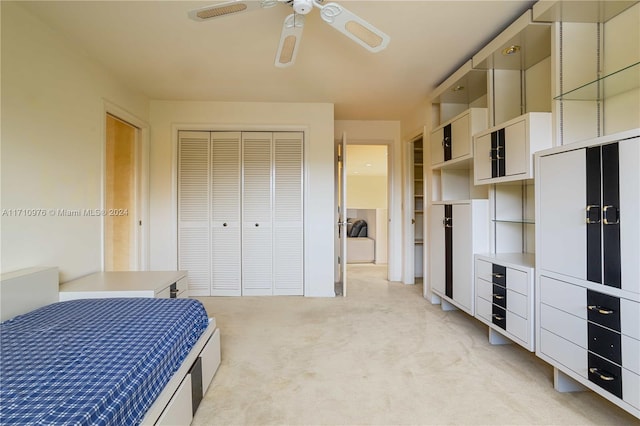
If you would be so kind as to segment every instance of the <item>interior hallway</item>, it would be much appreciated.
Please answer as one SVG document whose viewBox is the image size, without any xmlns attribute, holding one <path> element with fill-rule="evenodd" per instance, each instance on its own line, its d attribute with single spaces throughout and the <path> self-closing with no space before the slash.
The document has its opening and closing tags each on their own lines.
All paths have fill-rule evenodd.
<svg viewBox="0 0 640 426">
<path fill-rule="evenodd" d="M 348 298 L 324 298 L 278 297 L 201 298 L 211 316 L 215 316 L 221 332 L 222 346 L 222 363 L 194 419 L 193 425 L 337 424 L 521 424 L 588 425 L 640 424 L 637 419 L 592 392 L 561 394 L 553 390 L 551 367 L 517 345 L 493 346 L 488 343 L 486 326 L 459 311 L 445 312 L 422 297 L 422 285 L 409 286 L 385 280 L 386 266 L 349 265 Z"/>
</svg>

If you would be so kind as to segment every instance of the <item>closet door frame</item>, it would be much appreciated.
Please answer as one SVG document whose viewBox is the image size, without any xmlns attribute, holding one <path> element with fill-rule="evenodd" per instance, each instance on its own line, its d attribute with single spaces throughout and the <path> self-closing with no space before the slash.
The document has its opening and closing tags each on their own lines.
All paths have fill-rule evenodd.
<svg viewBox="0 0 640 426">
<path fill-rule="evenodd" d="M 171 182 L 171 247 L 173 247 L 173 258 L 171 262 L 178 268 L 178 157 L 179 131 L 238 132 L 301 132 L 303 136 L 302 156 L 303 162 L 302 168 L 303 232 L 303 286 L 302 295 L 310 294 L 307 265 L 314 260 L 310 258 L 309 239 L 305 237 L 312 231 L 307 216 L 309 201 L 308 180 L 309 169 L 308 165 L 309 139 L 310 130 L 308 126 L 301 125 L 277 124 L 266 125 L 254 124 L 240 124 L 200 123 L 196 124 L 188 123 L 175 123 L 171 125 L 172 144 L 171 159 L 172 163 Z"/>
</svg>

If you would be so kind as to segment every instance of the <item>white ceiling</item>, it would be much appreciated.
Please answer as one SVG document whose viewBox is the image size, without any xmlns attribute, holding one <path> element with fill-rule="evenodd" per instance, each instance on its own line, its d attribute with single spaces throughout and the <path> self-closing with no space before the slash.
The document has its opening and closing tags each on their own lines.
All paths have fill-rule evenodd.
<svg viewBox="0 0 640 426">
<path fill-rule="evenodd" d="M 293 102 L 322 102 L 335 103 L 335 119 L 398 120 L 404 118 L 424 100 L 431 90 L 505 27 L 532 5 L 532 1 L 491 0 L 473 1 L 338 1 L 345 6 L 392 37 L 388 49 L 376 54 L 370 53 L 323 22 L 316 9 L 307 16 L 302 42 L 295 65 L 288 68 L 275 68 L 273 63 L 283 21 L 292 9 L 283 4 L 270 8 L 203 22 L 195 22 L 187 18 L 187 11 L 218 2 L 178 1 L 50 1 L 24 1 L 24 5 L 113 72 L 124 84 L 143 93 L 153 100 L 187 100 Z"/>
</svg>

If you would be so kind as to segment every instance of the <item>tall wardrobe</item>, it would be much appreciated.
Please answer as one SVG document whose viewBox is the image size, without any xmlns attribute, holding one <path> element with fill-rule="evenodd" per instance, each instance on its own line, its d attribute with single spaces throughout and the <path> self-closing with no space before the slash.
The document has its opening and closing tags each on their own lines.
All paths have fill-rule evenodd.
<svg viewBox="0 0 640 426">
<path fill-rule="evenodd" d="M 179 131 L 178 143 L 178 268 L 189 272 L 189 290 L 191 296 L 290 295 L 303 295 L 303 230 L 303 132 L 245 132 Z"/>
</svg>

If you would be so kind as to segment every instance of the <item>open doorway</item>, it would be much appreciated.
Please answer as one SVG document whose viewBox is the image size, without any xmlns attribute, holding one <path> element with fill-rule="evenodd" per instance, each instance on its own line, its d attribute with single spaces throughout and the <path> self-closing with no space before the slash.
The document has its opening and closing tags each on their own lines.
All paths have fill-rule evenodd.
<svg viewBox="0 0 640 426">
<path fill-rule="evenodd" d="M 389 177 L 388 148 L 386 144 L 380 145 L 348 144 L 346 148 L 346 171 L 347 179 L 346 183 L 347 201 L 346 209 L 347 227 L 347 264 L 365 264 L 386 265 L 388 261 L 388 183 Z"/>
</svg>

